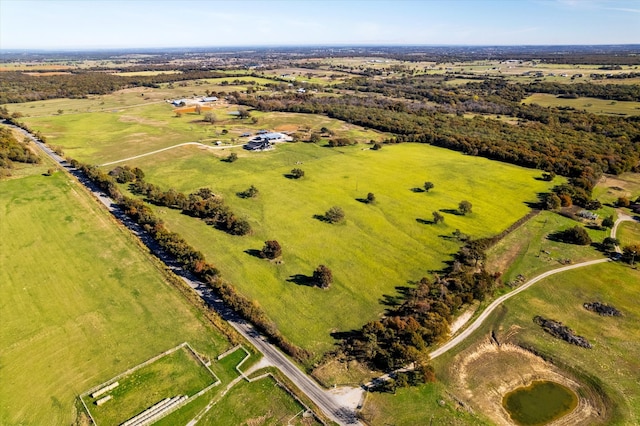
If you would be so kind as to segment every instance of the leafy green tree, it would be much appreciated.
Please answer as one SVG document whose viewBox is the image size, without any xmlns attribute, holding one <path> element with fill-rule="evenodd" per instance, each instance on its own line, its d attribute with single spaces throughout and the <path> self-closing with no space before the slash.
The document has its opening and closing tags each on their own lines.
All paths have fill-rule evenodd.
<svg viewBox="0 0 640 426">
<path fill-rule="evenodd" d="M 434 211 L 432 212 L 433 218 L 433 222 L 436 224 L 443 222 L 444 222 L 444 216 L 440 213 L 438 211 Z"/>
<path fill-rule="evenodd" d="M 332 206 L 329 210 L 326 211 L 324 217 L 325 215 L 326 220 L 331 223 L 338 223 L 343 221 L 345 217 L 345 214 L 341 207 L 336 206 Z"/>
<path fill-rule="evenodd" d="M 428 191 L 435 187 L 433 183 L 428 181 L 429 182 L 425 182 L 423 187 L 424 187 L 425 192 L 430 192 Z"/>
<path fill-rule="evenodd" d="M 634 265 L 636 261 L 640 255 L 640 244 L 630 244 L 632 245 L 628 245 L 623 248 L 623 260 L 632 265 Z"/>
<path fill-rule="evenodd" d="M 330 286 L 333 281 L 333 277 L 332 272 L 329 268 L 324 265 L 319 265 L 313 273 L 313 279 L 315 283 L 318 287 L 326 289 Z"/>
<path fill-rule="evenodd" d="M 237 161 L 238 157 L 237 153 L 233 152 L 226 158 L 226 160 L 227 162 L 232 163 L 236 161 Z"/>
<path fill-rule="evenodd" d="M 614 219 L 612 215 L 605 217 L 602 221 L 602 227 L 609 228 L 613 228 L 614 224 L 615 224 Z"/>
<path fill-rule="evenodd" d="M 468 201 L 464 200 L 460 202 L 458 208 L 459 212 L 463 215 L 465 215 L 472 212 L 472 204 Z"/>
<path fill-rule="evenodd" d="M 259 255 L 263 258 L 271 259 L 275 259 L 281 256 L 282 250 L 280 244 L 275 240 L 266 240 L 264 246 Z"/>
<path fill-rule="evenodd" d="M 305 174 L 304 170 L 303 170 L 299 168 L 293 168 L 290 173 L 293 178 L 298 179 L 302 178 Z"/>
<path fill-rule="evenodd" d="M 555 210 L 561 207 L 561 201 L 559 197 L 554 193 L 549 193 L 551 194 L 547 194 L 544 200 L 545 208 L 548 210 Z"/>
<path fill-rule="evenodd" d="M 606 237 L 603 241 L 602 246 L 605 250 L 609 251 L 613 251 L 618 244 L 619 246 L 619 240 L 615 238 L 610 237 Z"/>
<path fill-rule="evenodd" d="M 370 204 L 375 203 L 375 196 L 372 192 L 368 193 L 366 198 L 366 202 Z"/>
<path fill-rule="evenodd" d="M 630 205 L 630 201 L 629 198 L 625 197 L 619 197 L 616 204 L 617 204 L 618 207 L 627 207 Z"/>
<path fill-rule="evenodd" d="M 589 245 L 592 241 L 590 237 L 584 227 L 577 225 L 573 227 L 562 232 L 562 240 L 566 242 L 581 245 Z"/>
</svg>

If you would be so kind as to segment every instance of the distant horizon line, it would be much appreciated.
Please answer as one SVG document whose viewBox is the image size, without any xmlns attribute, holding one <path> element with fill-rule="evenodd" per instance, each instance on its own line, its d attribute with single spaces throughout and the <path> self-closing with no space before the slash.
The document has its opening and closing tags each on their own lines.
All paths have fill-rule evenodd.
<svg viewBox="0 0 640 426">
<path fill-rule="evenodd" d="M 611 43 L 595 44 L 591 43 L 579 44 L 403 44 L 397 43 L 389 44 L 379 43 L 348 44 L 310 44 L 292 45 L 288 44 L 256 45 L 247 44 L 239 45 L 209 46 L 198 46 L 138 47 L 59 47 L 31 48 L 0 48 L 0 54 L 9 53 L 34 52 L 49 53 L 84 52 L 142 51 L 208 50 L 235 49 L 283 49 L 336 48 L 418 48 L 422 47 L 439 48 L 511 48 L 524 47 L 528 48 L 557 47 L 611 47 L 640 48 L 640 43 Z"/>
</svg>

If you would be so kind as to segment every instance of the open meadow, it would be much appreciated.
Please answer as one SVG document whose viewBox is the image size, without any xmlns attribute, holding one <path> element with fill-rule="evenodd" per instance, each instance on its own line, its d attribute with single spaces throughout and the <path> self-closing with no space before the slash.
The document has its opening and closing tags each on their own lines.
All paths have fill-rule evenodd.
<svg viewBox="0 0 640 426">
<path fill-rule="evenodd" d="M 80 394 L 108 380 L 178 344 L 187 341 L 200 354 L 213 359 L 231 345 L 220 331 L 168 281 L 162 267 L 142 250 L 141 246 L 100 207 L 76 181 L 59 171 L 50 176 L 42 175 L 52 165 L 46 160 L 39 166 L 20 166 L 13 178 L 0 182 L 0 232 L 0 310 L 2 314 L 0 325 L 0 401 L 0 424 L 14 425 L 73 424 L 86 418 L 78 398 Z M 174 362 L 162 361 L 134 375 L 132 384 L 162 376 L 164 383 L 145 382 L 144 390 L 129 395 L 128 409 L 119 405 L 119 393 L 103 406 L 113 415 L 123 416 L 156 403 L 156 393 L 169 386 L 168 390 L 190 394 L 210 384 L 213 378 L 186 358 Z M 171 415 L 186 421 L 196 414 L 192 410 L 204 405 L 239 374 L 234 370 L 241 358 L 231 356 L 212 364 L 211 369 L 223 382 L 193 402 Z M 283 393 L 281 415 L 292 417 L 299 411 L 294 400 Z M 242 400 L 255 405 L 251 388 L 242 390 Z M 118 392 L 129 389 L 125 377 Z M 226 414 L 217 416 L 224 425 Z M 226 397 L 235 398 L 233 388 Z M 257 407 L 253 415 L 262 415 Z"/>
<path fill-rule="evenodd" d="M 239 138 L 242 133 L 254 133 L 261 129 L 288 132 L 293 132 L 303 129 L 311 129 L 316 132 L 324 127 L 334 132 L 337 137 L 345 137 L 363 142 L 382 139 L 382 134 L 320 115 L 272 112 L 268 113 L 253 111 L 251 119 L 239 119 L 233 115 L 239 108 L 220 101 L 210 107 L 204 107 L 201 115 L 193 111 L 177 115 L 175 111 L 186 110 L 182 107 L 176 110 L 164 101 L 146 101 L 136 98 L 129 88 L 103 97 L 103 102 L 111 107 L 94 109 L 97 100 L 53 100 L 34 103 L 37 109 L 52 112 L 41 116 L 29 116 L 22 119 L 30 127 L 45 134 L 49 144 L 61 147 L 67 156 L 92 164 L 100 164 L 118 160 L 187 142 L 198 142 L 214 146 L 218 140 L 224 145 L 243 144 L 248 138 Z M 28 111 L 32 108 L 26 104 L 10 107 L 20 111 Z M 215 118 L 214 124 L 203 121 L 207 113 L 212 113 Z M 52 113 L 56 108 L 76 113 Z M 142 89 L 137 89 L 138 97 Z"/>
<path fill-rule="evenodd" d="M 596 424 L 619 425 L 637 424 L 640 420 L 640 396 L 636 373 L 640 367 L 640 348 L 637 324 L 640 319 L 636 295 L 640 272 L 624 264 L 604 263 L 549 277 L 508 301 L 491 315 L 486 323 L 456 348 L 433 361 L 439 383 L 423 385 L 417 388 L 399 389 L 396 394 L 378 393 L 369 395 L 363 411 L 365 418 L 371 425 L 396 424 L 424 424 L 451 421 L 463 425 L 488 424 L 507 424 L 500 400 L 505 393 L 532 380 L 547 379 L 571 384 L 581 400 L 580 407 L 564 424 Z M 536 315 L 560 321 L 594 344 L 592 349 L 581 348 L 552 337 L 532 321 Z M 609 304 L 622 311 L 623 317 L 604 317 L 585 309 L 582 303 L 595 301 Z M 586 416 L 576 423 L 570 423 L 580 415 Z"/>
<path fill-rule="evenodd" d="M 126 164 L 143 168 L 149 182 L 188 193 L 207 186 L 222 197 L 236 214 L 250 222 L 254 234 L 245 237 L 231 236 L 172 209 L 154 207 L 171 230 L 178 232 L 220 269 L 224 277 L 262 306 L 284 334 L 295 343 L 319 354 L 331 348 L 333 343 L 330 332 L 350 330 L 378 317 L 384 310 L 383 299 L 399 295 L 397 289 L 441 269 L 461 245 L 451 234 L 457 229 L 473 237 L 485 237 L 499 233 L 528 212 L 527 201 L 535 201 L 537 193 L 549 189 L 550 183 L 534 179 L 539 172 L 420 144 L 400 144 L 374 151 L 357 146 L 331 149 L 317 144 L 279 144 L 274 151 L 251 153 L 236 149 L 239 159 L 232 163 L 221 161 L 230 151 L 204 152 L 194 147 L 184 147 L 131 161 Z M 333 271 L 334 283 L 328 291 L 305 284 L 318 264 L 325 264 Z M 273 263 L 256 257 L 255 253 L 270 239 L 276 239 L 283 247 L 282 263 Z M 340 206 L 345 212 L 345 223 L 330 224 L 318 219 L 332 206 Z M 457 214 L 458 203 L 466 199 L 473 204 L 473 212 L 465 216 Z M 259 192 L 256 198 L 243 199 L 235 195 L 251 186 L 255 185 Z M 295 167 L 303 168 L 305 176 L 298 180 L 285 177 Z M 434 210 L 443 212 L 444 223 L 432 224 Z M 428 192 L 419 192 L 425 181 L 433 182 L 435 187 Z M 375 204 L 362 203 L 368 192 L 375 194 Z"/>
<path fill-rule="evenodd" d="M 543 107 L 570 107 L 578 110 L 582 110 L 596 114 L 606 114 L 622 116 L 635 116 L 640 115 L 640 102 L 626 101 L 616 101 L 594 98 L 583 97 L 572 99 L 566 98 L 562 98 L 552 94 L 544 94 L 538 93 L 525 98 L 522 102 L 528 104 L 536 104 Z"/>
</svg>

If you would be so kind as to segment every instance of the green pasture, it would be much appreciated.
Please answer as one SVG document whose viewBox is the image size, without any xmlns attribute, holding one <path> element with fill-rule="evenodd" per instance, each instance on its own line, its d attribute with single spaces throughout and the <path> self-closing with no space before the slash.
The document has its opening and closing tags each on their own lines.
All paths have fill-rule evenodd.
<svg viewBox="0 0 640 426">
<path fill-rule="evenodd" d="M 604 114 L 628 116 L 633 116 L 640 115 L 640 102 L 626 101 L 616 101 L 585 97 L 581 97 L 576 99 L 572 99 L 560 98 L 552 94 L 542 94 L 536 93 L 524 99 L 522 103 L 535 104 L 545 107 L 570 107 L 596 114 Z"/>
<path fill-rule="evenodd" d="M 566 368 L 580 379 L 592 381 L 599 385 L 609 398 L 613 417 L 608 424 L 638 424 L 640 420 L 640 386 L 637 373 L 640 369 L 640 313 L 637 296 L 640 272 L 624 264 L 606 263 L 557 274 L 537 284 L 505 303 L 504 318 L 499 322 L 502 336 L 517 328 L 514 339 L 522 344 L 533 347 L 540 353 L 551 358 L 556 365 Z M 593 349 L 586 349 L 566 343 L 547 334 L 531 320 L 536 315 L 560 321 L 591 342 Z M 583 308 L 583 303 L 597 301 L 612 305 L 623 313 L 623 317 L 602 317 Z"/>
<path fill-rule="evenodd" d="M 640 243 L 640 222 L 622 222 L 618 227 L 617 238 L 619 239 L 621 247 L 623 247 L 627 245 L 638 244 Z"/>
<path fill-rule="evenodd" d="M 130 236 L 114 224 L 113 219 L 72 180 L 60 171 L 47 178 L 36 172 L 30 176 L 0 182 L 0 265 L 0 309 L 2 316 L 0 323 L 0 401 L 0 424 L 68 424 L 74 422 L 76 401 L 79 394 L 184 341 L 188 341 L 200 352 L 213 357 L 225 350 L 228 343 L 211 324 L 172 287 L 166 283 L 161 272 Z"/>
<path fill-rule="evenodd" d="M 394 425 L 458 425 L 469 426 L 490 424 L 478 413 L 471 413 L 461 408 L 458 403 L 454 400 L 444 384 L 439 382 L 414 387 L 398 388 L 395 394 L 389 393 L 368 393 L 361 414 L 368 424 L 373 426 Z"/>
<path fill-rule="evenodd" d="M 591 246 L 581 246 L 552 240 L 547 237 L 556 232 L 568 229 L 577 225 L 586 225 L 586 223 L 579 222 L 550 211 L 544 211 L 529 220 L 490 249 L 488 253 L 487 264 L 489 269 L 503 272 L 502 278 L 504 282 L 512 281 L 520 274 L 528 279 L 548 270 L 563 266 L 559 261 L 569 259 L 574 263 L 600 258 L 604 255 Z M 605 237 L 609 236 L 609 230 L 592 229 L 585 227 L 594 243 L 601 243 Z"/>
<path fill-rule="evenodd" d="M 640 367 L 640 331 L 637 326 L 640 316 L 637 300 L 637 284 L 640 280 L 640 272 L 624 264 L 609 262 L 590 266 L 557 274 L 539 282 L 506 302 L 492 313 L 484 325 L 453 350 L 434 360 L 437 377 L 446 387 L 457 381 L 457 372 L 449 368 L 456 355 L 469 348 L 486 341 L 493 331 L 498 341 L 515 343 L 534 350 L 538 354 L 592 389 L 606 395 L 608 410 L 605 424 L 618 425 L 637 424 L 640 420 L 640 387 L 637 380 L 637 372 Z M 587 349 L 572 345 L 549 335 L 532 321 L 536 314 L 562 322 L 578 334 L 587 338 L 594 347 Z M 623 317 L 602 317 L 583 308 L 583 303 L 597 301 L 612 305 L 623 313 Z M 414 399 L 413 403 L 417 406 L 430 402 Z"/>
<path fill-rule="evenodd" d="M 213 145 L 218 139 L 226 144 L 239 144 L 247 141 L 238 137 L 245 132 L 255 133 L 259 129 L 268 129 L 278 131 L 296 131 L 300 128 L 307 127 L 318 132 L 322 126 L 334 130 L 338 137 L 346 137 L 361 141 L 378 140 L 382 138 L 379 132 L 368 130 L 320 115 L 275 112 L 267 113 L 253 111 L 251 116 L 257 118 L 257 124 L 250 119 L 239 119 L 231 115 L 237 108 L 222 104 L 214 106 L 212 111 L 205 110 L 200 115 L 194 112 L 185 113 L 178 117 L 171 105 L 162 101 L 136 105 L 125 108 L 115 108 L 102 112 L 80 112 L 76 114 L 65 114 L 23 118 L 24 122 L 47 136 L 48 144 L 62 146 L 66 155 L 84 162 L 100 164 L 142 154 L 186 142 L 199 142 Z M 67 109 L 74 105 L 75 109 L 82 110 L 81 104 L 90 100 L 66 100 Z M 213 124 L 203 122 L 206 112 L 213 112 L 217 121 Z M 115 98 L 130 99 L 123 94 L 118 93 Z M 229 133 L 223 135 L 223 129 Z"/>
<path fill-rule="evenodd" d="M 197 424 L 222 426 L 231 425 L 319 425 L 314 417 L 303 417 L 304 407 L 290 396 L 287 391 L 280 387 L 276 381 L 269 376 L 254 382 L 243 381 L 234 386 L 233 391 L 223 397 L 213 407 Z"/>
<path fill-rule="evenodd" d="M 89 394 L 83 398 L 97 424 L 119 424 L 139 414 L 153 405 L 165 399 L 183 395 L 190 397 L 216 382 L 217 378 L 198 360 L 188 348 L 183 347 L 118 379 L 119 386 L 93 399 Z M 113 398 L 100 406 L 95 406 L 95 401 L 110 394 Z"/>
<path fill-rule="evenodd" d="M 252 235 L 243 237 L 231 236 L 174 210 L 156 208 L 169 228 L 181 234 L 222 271 L 223 276 L 263 307 L 285 335 L 294 342 L 319 354 L 332 347 L 332 331 L 347 331 L 375 318 L 385 310 L 380 300 L 386 295 L 397 296 L 396 287 L 406 285 L 443 267 L 460 245 L 450 236 L 456 228 L 476 238 L 498 234 L 529 211 L 524 201 L 535 201 L 537 192 L 548 190 L 549 183 L 534 179 L 540 172 L 491 161 L 421 144 L 386 146 L 380 151 L 367 150 L 359 146 L 337 149 L 310 144 L 278 144 L 274 151 L 253 154 L 238 148 L 239 159 L 233 163 L 224 162 L 216 155 L 185 147 L 128 162 L 144 169 L 148 181 L 187 193 L 206 186 L 223 197 L 236 214 L 249 220 L 254 230 Z M 322 290 L 301 284 L 320 263 L 332 268 L 335 281 L 330 290 Z M 251 250 L 260 250 L 267 239 L 277 239 L 283 247 L 283 263 L 275 264 L 251 255 Z M 345 223 L 333 225 L 314 218 L 335 205 L 342 207 L 347 215 Z M 467 216 L 453 214 L 464 198 L 473 204 L 473 213 Z M 256 199 L 241 199 L 235 194 L 246 189 L 254 184 L 260 192 Z M 306 172 L 305 178 L 295 180 L 284 177 L 297 166 Z M 431 225 L 432 211 L 444 210 L 445 223 Z M 413 192 L 429 180 L 436 186 L 429 193 Z M 358 202 L 369 192 L 375 193 L 375 205 Z"/>
</svg>

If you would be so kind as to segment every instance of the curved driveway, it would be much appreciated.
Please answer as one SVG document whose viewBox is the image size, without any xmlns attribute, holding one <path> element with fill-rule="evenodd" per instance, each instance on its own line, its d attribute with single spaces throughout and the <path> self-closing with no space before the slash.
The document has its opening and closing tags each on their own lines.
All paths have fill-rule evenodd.
<svg viewBox="0 0 640 426">
<path fill-rule="evenodd" d="M 534 284 L 552 275 L 574 269 L 601 263 L 610 262 L 611 258 L 599 259 L 562 267 L 543 273 L 535 277 L 513 291 L 502 296 L 492 302 L 473 323 L 469 326 L 461 333 L 442 346 L 430 353 L 431 360 L 445 353 L 463 341 L 479 328 L 494 310 L 505 301 L 525 290 Z M 611 230 L 611 237 L 615 238 L 618 226 L 622 221 L 633 221 L 634 219 L 630 216 L 618 210 L 618 218 Z M 619 246 L 616 246 L 616 251 L 620 252 Z"/>
</svg>

